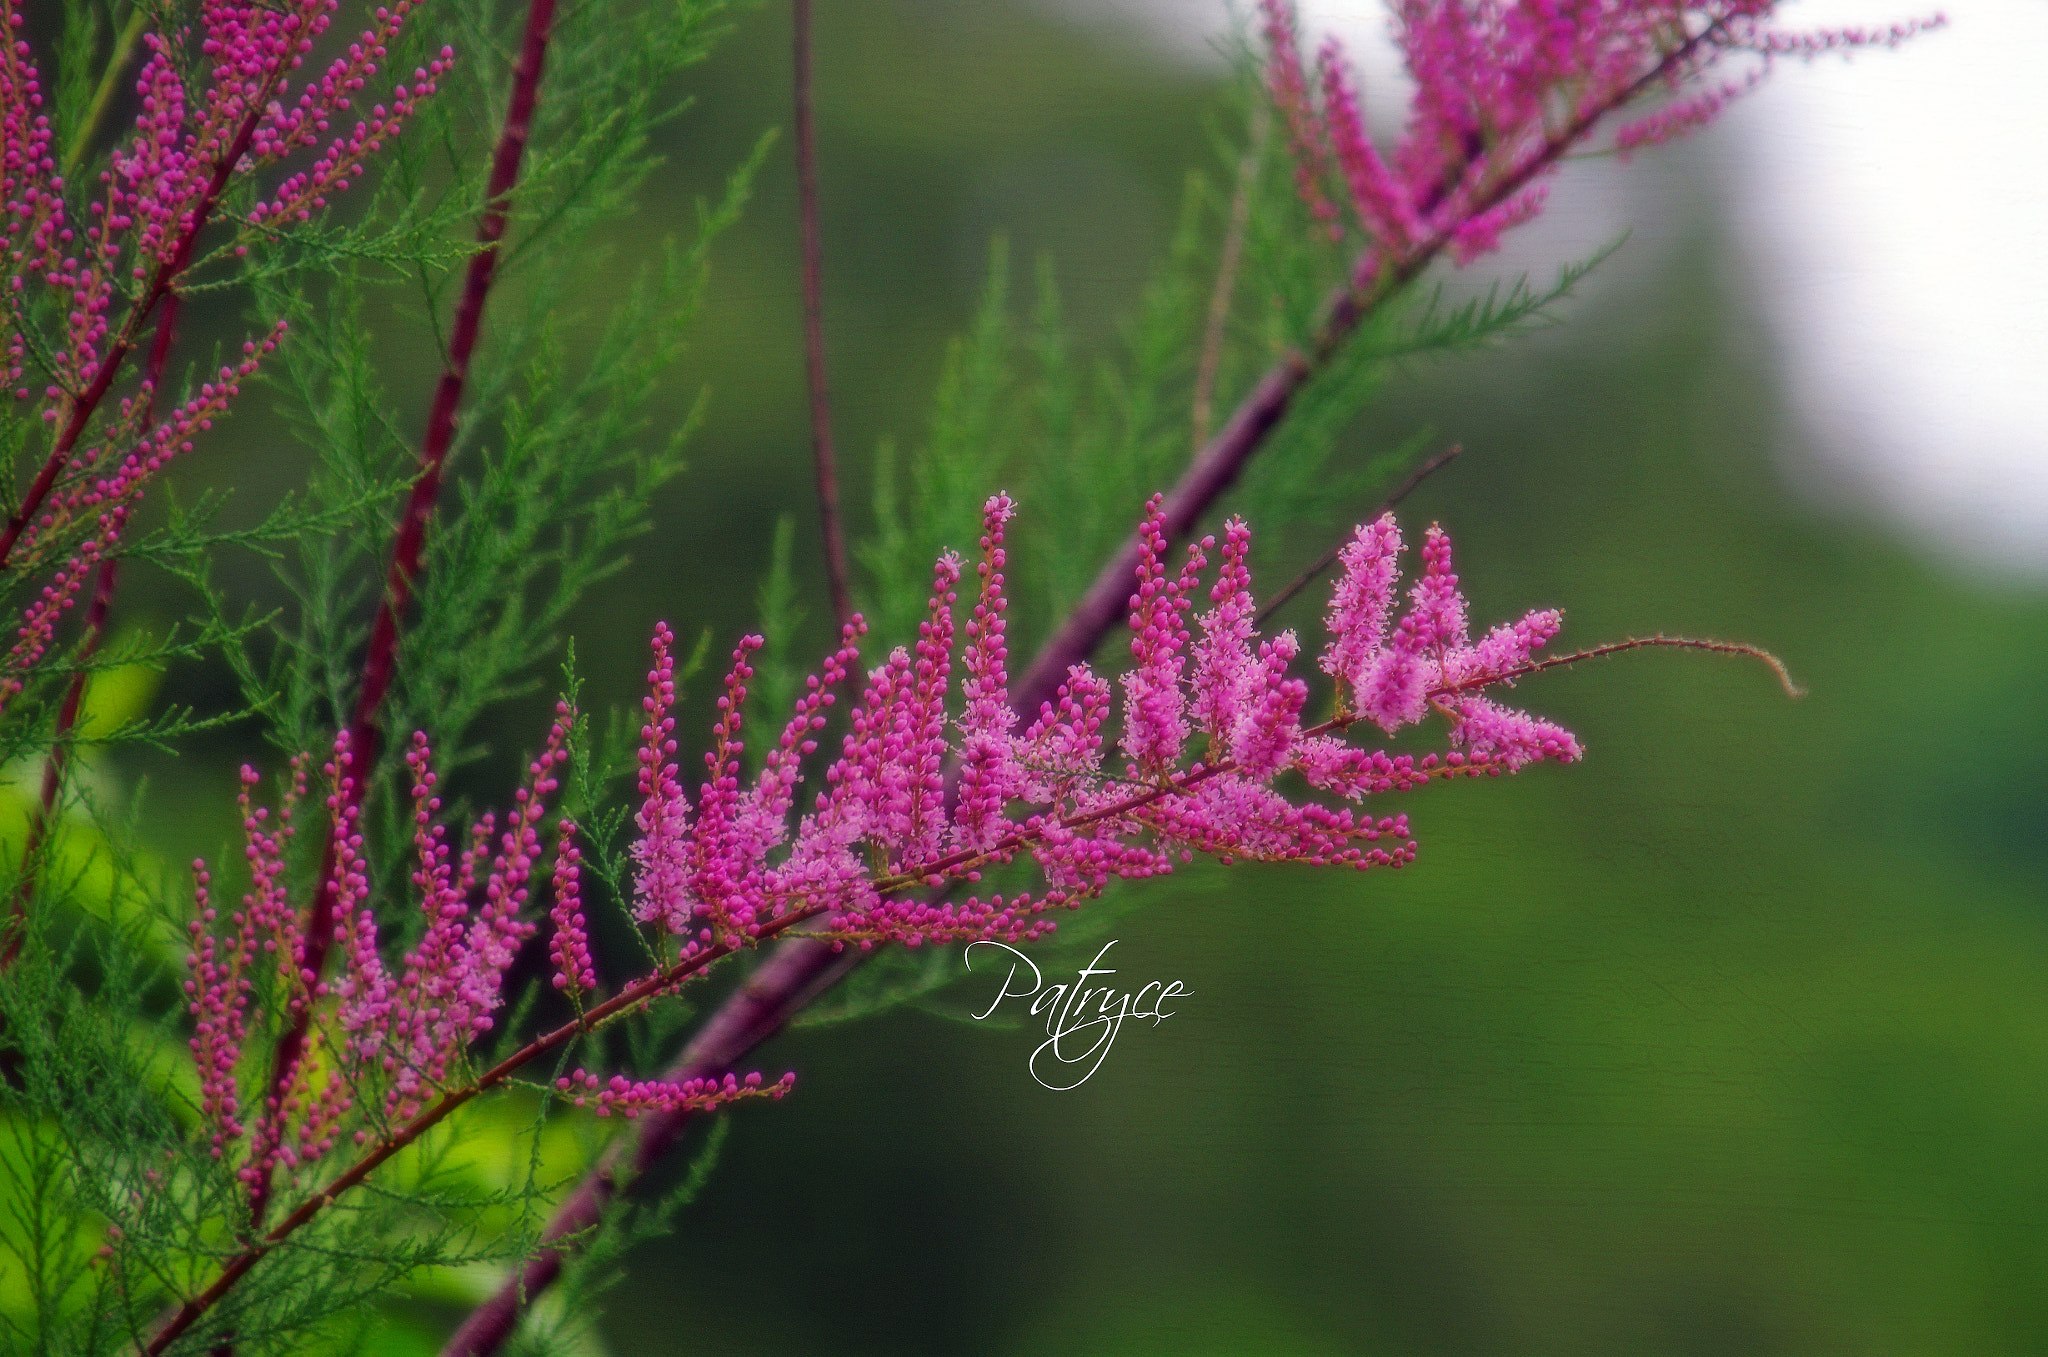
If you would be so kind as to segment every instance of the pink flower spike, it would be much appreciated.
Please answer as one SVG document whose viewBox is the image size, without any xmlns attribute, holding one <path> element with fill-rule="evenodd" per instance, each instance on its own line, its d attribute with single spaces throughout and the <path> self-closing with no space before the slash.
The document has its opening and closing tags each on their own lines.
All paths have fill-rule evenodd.
<svg viewBox="0 0 2048 1357">
<path fill-rule="evenodd" d="M 351 1050 L 362 1059 L 381 1049 L 392 1012 L 392 984 L 379 956 L 377 923 L 368 903 L 369 885 L 367 866 L 361 857 L 362 836 L 356 827 L 361 799 L 355 795 L 349 732 L 344 731 L 336 736 L 332 761 L 325 767 L 332 787 L 327 800 L 334 867 L 328 882 L 341 935 L 346 965 L 334 989 L 341 1002 L 341 1026 L 350 1039 Z"/>
<path fill-rule="evenodd" d="M 538 824 L 545 814 L 545 799 L 558 788 L 554 769 L 569 758 L 565 744 L 576 717 L 566 702 L 559 702 L 543 748 L 529 766 L 526 784 L 514 793 L 514 808 L 506 817 L 490 872 L 483 884 L 484 901 L 468 927 L 466 965 L 452 978 L 456 996 L 450 1006 L 455 1023 L 468 1029 L 458 1044 L 494 1027 L 493 1011 L 502 1003 L 503 979 L 525 941 L 537 931 L 536 924 L 523 918 L 532 873 L 542 854 Z"/>
<path fill-rule="evenodd" d="M 1371 524 L 1359 526 L 1352 541 L 1339 554 L 1343 572 L 1334 588 L 1327 623 L 1333 639 L 1322 654 L 1321 668 L 1354 691 L 1362 685 L 1369 662 L 1384 643 L 1399 570 L 1399 554 L 1405 548 L 1391 512 Z"/>
<path fill-rule="evenodd" d="M 1009 829 L 1003 814 L 1005 805 L 1020 793 L 1024 775 L 1016 760 L 1012 730 L 1017 718 L 1008 698 L 1004 576 L 1007 559 L 1003 533 L 1015 512 L 1014 501 L 1001 493 L 986 502 L 979 564 L 980 596 L 966 627 L 966 676 L 963 682 L 964 709 L 959 721 L 961 770 L 955 818 L 960 845 L 986 850 Z"/>
<path fill-rule="evenodd" d="M 590 950 L 580 891 L 580 851 L 574 842 L 578 827 L 566 817 L 558 823 L 558 839 L 553 876 L 553 905 L 550 912 L 555 931 L 550 943 L 550 954 L 555 970 L 553 985 L 578 1001 L 596 989 L 597 977 Z"/>
<path fill-rule="evenodd" d="M 944 766 L 948 756 L 946 703 L 954 640 L 953 607 L 961 571 L 959 558 L 949 551 L 936 561 L 927 621 L 920 623 L 911 690 L 906 704 L 893 721 L 904 754 L 894 776 L 888 816 L 890 824 L 888 845 L 902 864 L 927 860 L 940 855 L 945 831 Z"/>
<path fill-rule="evenodd" d="M 1242 517 L 1233 517 L 1225 526 L 1219 578 L 1209 594 L 1214 606 L 1198 619 L 1201 636 L 1194 646 L 1194 716 L 1215 746 L 1226 746 L 1255 680 L 1251 648 L 1256 612 L 1248 561 L 1251 534 Z"/>
<path fill-rule="evenodd" d="M 1500 238 L 1505 232 L 1537 217 L 1548 197 L 1548 184 L 1537 184 L 1491 209 L 1473 216 L 1460 223 L 1452 233 L 1451 244 L 1454 262 L 1463 267 L 1500 248 Z"/>
<path fill-rule="evenodd" d="M 1453 569 L 1451 540 L 1437 524 L 1430 525 L 1422 552 L 1425 568 L 1423 576 L 1412 587 L 1410 617 L 1416 620 L 1412 631 L 1406 627 L 1408 619 L 1403 619 L 1404 629 L 1412 639 L 1407 643 L 1438 658 L 1468 645 L 1466 605 Z"/>
<path fill-rule="evenodd" d="M 679 781 L 672 710 L 676 697 L 673 650 L 674 635 L 666 623 L 657 623 L 652 638 L 653 667 L 648 674 L 649 693 L 642 702 L 647 721 L 643 724 L 637 784 L 642 803 L 635 819 L 641 835 L 631 850 L 639 868 L 635 885 L 637 919 L 657 923 L 674 935 L 690 930 L 694 909 L 690 899 L 687 856 L 690 807 Z"/>
<path fill-rule="evenodd" d="M 1423 235 L 1424 229 L 1409 201 L 1407 189 L 1392 175 L 1370 138 L 1350 71 L 1337 38 L 1327 38 L 1317 60 L 1332 143 L 1350 190 L 1354 210 L 1363 228 L 1381 250 L 1394 253 L 1405 251 Z"/>
<path fill-rule="evenodd" d="M 615 1112 L 631 1121 L 646 1112 L 684 1110 L 703 1112 L 748 1098 L 780 1099 L 795 1085 L 794 1073 L 788 1073 L 775 1083 L 763 1086 L 760 1074 L 752 1073 L 742 1078 L 732 1074 L 674 1082 L 653 1080 L 636 1082 L 616 1074 L 606 1081 L 579 1068 L 556 1082 L 556 1088 L 578 1107 L 594 1104 L 596 1116 L 609 1117 Z"/>
<path fill-rule="evenodd" d="M 1190 544 L 1188 561 L 1177 580 L 1166 579 L 1163 495 L 1155 494 L 1148 502 L 1140 528 L 1141 552 L 1136 591 L 1130 599 L 1131 652 L 1136 663 L 1123 677 L 1126 716 L 1123 749 L 1142 773 L 1154 775 L 1178 762 L 1188 732 L 1184 716 L 1186 702 L 1181 681 L 1189 635 L 1184 615 L 1204 559 L 1200 545 Z"/>
<path fill-rule="evenodd" d="M 818 672 L 805 678 L 805 692 L 797 701 L 776 747 L 768 752 L 735 838 L 740 852 L 751 858 L 763 858 L 787 838 L 786 821 L 802 771 L 802 760 L 817 749 L 816 735 L 827 726 L 827 713 L 837 702 L 836 688 L 845 680 L 858 658 L 858 641 L 865 633 L 865 619 L 856 613 L 843 628 L 839 647 L 827 657 Z"/>
<path fill-rule="evenodd" d="M 192 863 L 195 881 L 195 918 L 188 926 L 195 950 L 185 958 L 193 978 L 184 983 L 195 1032 L 189 1043 L 199 1075 L 202 1114 L 211 1127 L 212 1157 L 223 1158 L 228 1144 L 244 1133 L 236 1072 L 246 1034 L 246 1012 L 252 987 L 247 972 L 253 956 L 254 938 L 246 910 L 231 917 L 228 928 L 215 930 L 216 915 L 209 898 L 210 875 L 203 860 Z"/>
<path fill-rule="evenodd" d="M 1558 610 L 1532 610 L 1516 623 L 1496 626 L 1474 646 L 1455 653 L 1446 679 L 1461 686 L 1473 683 L 1512 682 L 1508 675 L 1532 662 L 1535 653 L 1562 629 L 1562 613 Z"/>
<path fill-rule="evenodd" d="M 1262 30 L 1268 50 L 1267 79 L 1269 90 L 1286 126 L 1296 169 L 1297 190 L 1312 216 L 1326 228 L 1332 241 L 1343 238 L 1337 210 L 1323 189 L 1329 173 L 1326 133 L 1314 104 L 1301 61 L 1292 0 L 1261 0 Z"/>
<path fill-rule="evenodd" d="M 1076 781 L 1100 772 L 1104 729 L 1113 705 L 1111 685 L 1082 663 L 1070 667 L 1067 680 L 1057 691 L 1057 706 L 1047 702 L 1024 737 L 1022 758 L 1028 774 L 1022 796 L 1033 802 L 1042 804 L 1066 801 Z"/>
<path fill-rule="evenodd" d="M 703 756 L 707 777 L 700 787 L 690 861 L 690 895 L 697 902 L 696 915 L 717 933 L 745 927 L 747 910 L 739 907 L 738 887 L 749 868 L 739 853 L 738 828 L 743 724 L 748 682 L 754 675 L 750 657 L 764 645 L 762 636 L 743 636 L 734 651 L 713 727 L 713 747 Z"/>
<path fill-rule="evenodd" d="M 1574 736 L 1559 726 L 1515 710 L 1503 708 L 1483 698 L 1467 697 L 1454 700 L 1453 707 L 1457 718 L 1451 733 L 1451 742 L 1478 754 L 1490 756 L 1512 771 L 1535 761 L 1574 762 L 1584 755 Z"/>
<path fill-rule="evenodd" d="M 1237 775 L 1254 782 L 1266 782 L 1288 765 L 1292 748 L 1300 733 L 1299 717 L 1308 696 L 1307 683 L 1286 673 L 1300 649 L 1294 632 L 1289 631 L 1261 644 L 1257 665 L 1250 676 L 1245 698 L 1231 733 L 1229 748 Z"/>
</svg>

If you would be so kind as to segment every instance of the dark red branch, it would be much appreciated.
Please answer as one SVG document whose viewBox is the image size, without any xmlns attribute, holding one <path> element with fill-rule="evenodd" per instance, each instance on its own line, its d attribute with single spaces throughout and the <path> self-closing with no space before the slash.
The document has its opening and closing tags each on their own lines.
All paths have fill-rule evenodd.
<svg viewBox="0 0 2048 1357">
<path fill-rule="evenodd" d="M 420 454 L 420 471 L 408 497 L 389 568 L 385 595 L 373 629 L 351 728 L 359 768 L 370 768 L 375 761 L 376 716 L 394 678 L 399 628 L 408 610 L 449 453 L 456 435 L 457 415 L 495 272 L 499 248 L 509 222 L 510 198 L 528 142 L 556 0 L 532 0 L 511 96 L 494 157 L 483 212 L 477 231 L 478 250 L 471 258 L 454 320 L 446 362 L 435 391 Z"/>
<path fill-rule="evenodd" d="M 814 120 L 811 93 L 811 0 L 793 0 L 793 84 L 802 258 L 802 281 L 805 345 L 815 480 L 821 519 L 821 535 L 831 601 L 836 622 L 843 628 L 852 619 L 851 570 L 844 530 L 831 422 L 822 315 L 822 252 Z"/>
<path fill-rule="evenodd" d="M 358 798 L 364 793 L 375 767 L 378 747 L 378 715 L 395 675 L 400 627 L 410 607 L 426 539 L 456 433 L 458 411 L 494 277 L 500 244 L 508 226 L 511 197 L 530 135 L 555 9 L 555 0 L 532 0 L 505 119 L 494 153 L 483 212 L 477 228 L 477 251 L 471 258 L 456 311 L 446 360 L 431 406 L 420 452 L 420 469 L 408 496 L 393 550 L 384 593 L 372 630 L 350 728 Z M 332 939 L 334 906 L 331 839 L 305 930 L 308 969 L 319 975 Z M 281 1084 L 297 1066 L 309 1031 L 310 1009 L 280 1039 L 272 1064 L 272 1094 L 282 1096 Z M 251 1185 L 251 1224 L 260 1224 L 267 1207 L 270 1185 L 267 1174 Z"/>
</svg>

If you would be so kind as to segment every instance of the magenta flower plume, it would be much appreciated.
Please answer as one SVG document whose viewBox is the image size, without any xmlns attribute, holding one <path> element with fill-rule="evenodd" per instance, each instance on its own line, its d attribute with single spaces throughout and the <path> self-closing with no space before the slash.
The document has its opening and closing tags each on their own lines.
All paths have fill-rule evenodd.
<svg viewBox="0 0 2048 1357">
<path fill-rule="evenodd" d="M 1056 928 L 1046 914 L 1100 892 L 1112 879 L 1160 875 L 1191 854 L 1369 867 L 1401 865 L 1414 856 L 1405 815 L 1374 816 L 1285 794 L 1273 784 L 1290 771 L 1344 800 L 1418 787 L 1445 776 L 1507 773 L 1537 759 L 1575 760 L 1580 747 L 1559 728 L 1492 704 L 1483 692 L 1508 680 L 1557 629 L 1557 613 L 1535 613 L 1471 646 L 1447 536 L 1433 528 L 1406 613 L 1392 623 L 1401 542 L 1391 517 L 1358 530 L 1334 593 L 1324 668 L 1338 679 L 1341 702 L 1332 721 L 1304 730 L 1309 684 L 1291 671 L 1301 648 L 1293 632 L 1259 637 L 1250 568 L 1251 530 L 1240 518 L 1226 523 L 1209 607 L 1190 628 L 1189 614 L 1215 539 L 1190 543 L 1179 569 L 1171 568 L 1158 496 L 1146 505 L 1123 691 L 1120 774 L 1103 766 L 1114 687 L 1081 664 L 1019 737 L 1007 708 L 1003 540 L 1016 505 L 1000 494 L 986 503 L 977 597 L 965 629 L 963 703 L 949 720 L 946 690 L 956 657 L 957 557 L 941 555 L 915 650 L 898 649 L 872 671 L 809 814 L 771 824 L 769 808 L 793 805 L 799 759 L 773 757 L 757 779 L 744 861 L 721 856 L 731 832 L 722 806 L 742 801 L 733 751 L 753 637 L 742 640 L 713 731 L 712 773 L 694 814 L 672 783 L 669 630 L 657 628 L 642 760 L 638 915 L 680 937 L 683 957 L 811 923 L 810 933 L 842 943 L 1034 939 Z M 1364 715 L 1390 732 L 1424 719 L 1433 707 L 1449 718 L 1449 753 L 1416 758 L 1353 748 L 1334 735 Z M 778 755 L 818 728 L 831 685 L 853 662 L 857 619 L 793 717 Z M 1022 860 L 1033 864 L 1041 884 L 1009 895 L 977 893 L 984 872 Z M 1208 746 L 1198 759 L 1186 747 L 1197 726 Z"/>
<path fill-rule="evenodd" d="M 1561 628 L 1562 614 L 1555 610 L 1532 611 L 1518 622 L 1496 627 L 1475 646 L 1469 642 L 1466 606 L 1453 570 L 1450 538 L 1432 524 L 1423 549 L 1424 573 L 1411 588 L 1409 611 L 1389 630 L 1401 539 L 1390 515 L 1360 529 L 1339 558 L 1343 567 L 1330 618 L 1333 640 L 1325 651 L 1321 666 L 1339 682 L 1339 703 L 1391 733 L 1423 719 L 1432 703 L 1451 719 L 1450 743 L 1508 771 L 1541 759 L 1575 761 L 1582 753 L 1573 735 L 1552 724 L 1499 706 L 1476 693 L 1493 685 L 1506 685 Z"/>
<path fill-rule="evenodd" d="M 352 1142 L 367 1145 L 386 1127 L 425 1115 L 468 1079 L 471 1044 L 494 1028 L 512 963 L 540 925 L 531 917 L 531 880 L 545 865 L 540 829 L 576 717 L 564 701 L 504 820 L 486 812 L 472 828 L 462 853 L 452 852 L 427 736 L 416 732 L 404 758 L 411 777 L 414 865 L 409 881 L 423 917 L 412 949 L 393 959 L 373 904 L 349 734 L 338 734 L 325 771 L 334 899 L 344 966 L 330 985 L 305 966 L 309 904 L 292 903 L 283 879 L 293 806 L 304 795 L 306 761 L 293 760 L 291 788 L 281 812 L 249 807 L 256 772 L 244 768 L 241 803 L 252 887 L 239 910 L 223 921 L 212 904 L 213 874 L 195 862 L 196 906 L 186 990 L 196 1029 L 191 1045 L 200 1073 L 201 1112 L 217 1158 L 229 1157 L 246 1133 L 235 1171 L 246 1184 L 265 1183 L 277 1169 L 299 1174 L 332 1153 L 365 1094 L 376 1092 L 374 1120 L 357 1119 Z M 573 821 L 560 819 L 553 862 L 550 948 L 555 985 L 586 1008 L 596 1003 L 598 979 L 582 905 L 581 860 Z M 242 1083 L 266 1088 L 261 1071 L 241 1071 L 254 1020 L 250 1007 L 260 957 L 277 953 L 271 1020 L 288 1023 L 311 1008 L 315 1034 L 256 1108 L 243 1105 Z M 674 1106 L 706 1110 L 740 1099 L 783 1096 L 790 1080 L 764 1087 L 756 1074 L 735 1082 L 677 1086 L 612 1082 L 596 1100 L 600 1116 Z"/>
<path fill-rule="evenodd" d="M 1760 83 L 1777 57 L 1892 45 L 1943 22 L 1939 16 L 1880 27 L 1792 33 L 1774 27 L 1772 0 L 1390 0 L 1393 33 L 1415 87 L 1401 138 L 1385 158 L 1370 137 L 1355 79 L 1334 39 L 1320 48 L 1315 91 L 1304 76 L 1292 0 L 1260 0 L 1268 88 L 1287 128 L 1301 195 L 1312 216 L 1342 236 L 1331 196 L 1345 198 L 1368 245 L 1360 278 L 1371 279 L 1387 263 L 1408 271 L 1447 246 L 1461 265 L 1498 247 L 1502 233 L 1540 213 L 1546 189 L 1538 180 L 1622 109 L 1662 95 L 1663 105 L 1613 128 L 1611 147 L 1624 154 L 1683 135 L 1712 121 L 1733 99 Z M 1704 91 L 1686 92 L 1722 61 L 1746 58 L 1746 69 Z"/>
<path fill-rule="evenodd" d="M 597 977 L 590 949 L 581 896 L 581 854 L 574 840 L 578 826 L 566 817 L 559 822 L 553 882 L 554 902 L 550 912 L 554 928 L 550 943 L 550 959 L 554 967 L 553 985 L 576 999 L 596 989 Z"/>
<path fill-rule="evenodd" d="M 168 414 L 158 405 L 179 296 L 194 270 L 245 255 L 253 244 L 309 219 L 349 185 L 435 91 L 455 57 L 447 47 L 360 116 L 355 111 L 419 0 L 377 7 L 371 25 L 315 79 L 294 85 L 296 73 L 331 23 L 338 0 L 290 0 L 277 4 L 213 0 L 197 8 L 197 30 L 145 31 L 146 58 L 135 78 L 136 120 L 92 185 L 68 182 L 18 0 L 0 0 L 0 283 L 7 297 L 0 371 L 11 399 L 54 431 L 48 456 L 0 531 L 0 567 L 52 574 L 22 614 L 14 645 L 0 660 L 0 708 L 21 692 L 88 578 L 113 558 L 147 482 L 225 412 L 286 332 L 281 320 L 247 339 L 239 362 L 220 368 Z M 201 247 L 240 185 L 288 164 L 302 153 L 315 154 L 211 248 Z M 128 362 L 153 328 L 156 339 L 148 369 L 127 393 L 115 396 Z"/>
</svg>

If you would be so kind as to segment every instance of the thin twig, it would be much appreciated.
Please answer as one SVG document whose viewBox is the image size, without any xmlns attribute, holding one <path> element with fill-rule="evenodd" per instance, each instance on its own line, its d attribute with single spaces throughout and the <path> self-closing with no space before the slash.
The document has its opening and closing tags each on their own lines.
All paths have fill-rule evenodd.
<svg viewBox="0 0 2048 1357">
<path fill-rule="evenodd" d="M 1335 563 L 1350 540 L 1347 534 L 1263 606 L 1257 615 L 1256 625 L 1263 627 L 1278 610 Z M 1373 515 L 1375 519 L 1399 506 L 1422 482 L 1462 454 L 1462 446 L 1454 444 L 1417 466 L 1403 482 L 1384 499 Z"/>
<path fill-rule="evenodd" d="M 356 766 L 355 796 L 364 794 L 376 764 L 379 712 L 396 673 L 399 631 L 409 607 L 457 425 L 457 416 L 509 218 L 511 199 L 530 134 L 555 10 L 555 0 L 531 0 L 504 122 L 495 150 L 477 237 L 454 319 L 446 361 L 435 392 L 421 448 L 420 469 L 409 494 L 393 550 L 384 594 L 374 623 L 350 727 L 350 745 Z M 319 975 L 332 939 L 335 896 L 333 846 L 330 838 L 313 904 L 305 924 L 306 968 Z M 311 1017 L 309 1008 L 280 1039 L 272 1063 L 271 1094 L 281 1099 L 304 1050 Z M 268 1205 L 271 1180 L 266 1172 L 253 1181 L 250 1194 L 251 1224 L 260 1224 Z"/>
<path fill-rule="evenodd" d="M 1197 451 L 1209 440 L 1215 384 L 1228 331 L 1228 321 L 1249 220 L 1252 193 L 1270 128 L 1270 108 L 1263 100 L 1254 106 L 1247 147 L 1237 168 L 1235 187 L 1215 281 L 1209 303 L 1205 335 L 1197 368 L 1192 405 L 1193 443 Z"/>
<path fill-rule="evenodd" d="M 1445 695 L 1471 688 L 1506 682 L 1554 668 L 1570 666 L 1588 660 L 1644 648 L 1663 647 L 1745 656 L 1759 660 L 1771 670 L 1788 697 L 1799 698 L 1806 696 L 1806 689 L 1795 681 L 1783 661 L 1772 652 L 1750 644 L 1681 637 L 1667 637 L 1660 635 L 1644 638 L 1630 638 L 1528 663 L 1494 675 L 1478 677 L 1441 689 Z"/>
<path fill-rule="evenodd" d="M 149 6 L 138 3 L 116 41 L 86 114 L 65 153 L 61 164 L 63 176 L 70 178 L 90 148 L 100 122 L 110 105 L 129 61 L 145 29 L 149 16 Z"/>
<path fill-rule="evenodd" d="M 814 119 L 812 101 L 811 0 L 792 0 L 794 112 L 802 257 L 802 285 L 805 345 L 815 480 L 821 520 L 821 535 L 830 595 L 836 621 L 842 628 L 852 620 L 851 570 L 844 530 L 830 413 L 822 312 L 822 253 Z"/>
</svg>

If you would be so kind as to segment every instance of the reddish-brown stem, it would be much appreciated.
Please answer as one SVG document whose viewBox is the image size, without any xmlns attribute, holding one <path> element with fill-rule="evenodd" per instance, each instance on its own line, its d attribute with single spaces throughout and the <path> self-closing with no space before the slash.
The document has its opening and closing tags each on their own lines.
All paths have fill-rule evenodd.
<svg viewBox="0 0 2048 1357">
<path fill-rule="evenodd" d="M 802 288 L 806 362 L 815 482 L 821 521 L 821 534 L 831 602 L 837 623 L 843 628 L 852 618 L 851 569 L 844 531 L 831 422 L 822 315 L 822 251 L 814 119 L 812 101 L 811 0 L 792 0 L 794 113 L 802 260 Z"/>
<path fill-rule="evenodd" d="M 1351 538 L 1347 534 L 1261 607 L 1256 619 L 1256 625 L 1263 627 L 1277 611 L 1336 562 Z M 1397 507 L 1425 480 L 1462 454 L 1462 446 L 1452 445 L 1416 467 L 1406 479 L 1384 499 L 1372 516 L 1376 519 Z"/>
<path fill-rule="evenodd" d="M 530 134 L 555 11 L 555 0 L 531 0 L 505 118 L 494 154 L 473 253 L 456 310 L 445 366 L 437 384 L 421 447 L 419 471 L 408 495 L 366 655 L 350 730 L 357 797 L 363 794 L 374 772 L 378 741 L 378 713 L 395 676 L 399 635 L 423 557 L 426 537 L 456 433 L 457 415 L 495 272 L 500 244 L 508 226 L 511 199 Z M 322 971 L 334 928 L 333 849 L 330 841 L 305 929 L 307 970 Z M 310 1010 L 282 1035 L 273 1058 L 271 1090 L 278 1097 L 305 1048 Z M 267 1173 L 251 1184 L 251 1224 L 260 1224 L 267 1208 L 270 1186 Z"/>
<path fill-rule="evenodd" d="M 1630 638 L 1532 662 L 1494 675 L 1480 676 L 1446 687 L 1430 695 L 1439 696 L 1513 680 L 1543 671 L 1642 648 L 1660 647 L 1739 655 L 1759 660 L 1771 670 L 1788 696 L 1796 698 L 1805 696 L 1805 689 L 1798 685 L 1781 659 L 1771 652 L 1750 644 L 1658 635 L 1645 638 Z"/>
</svg>

